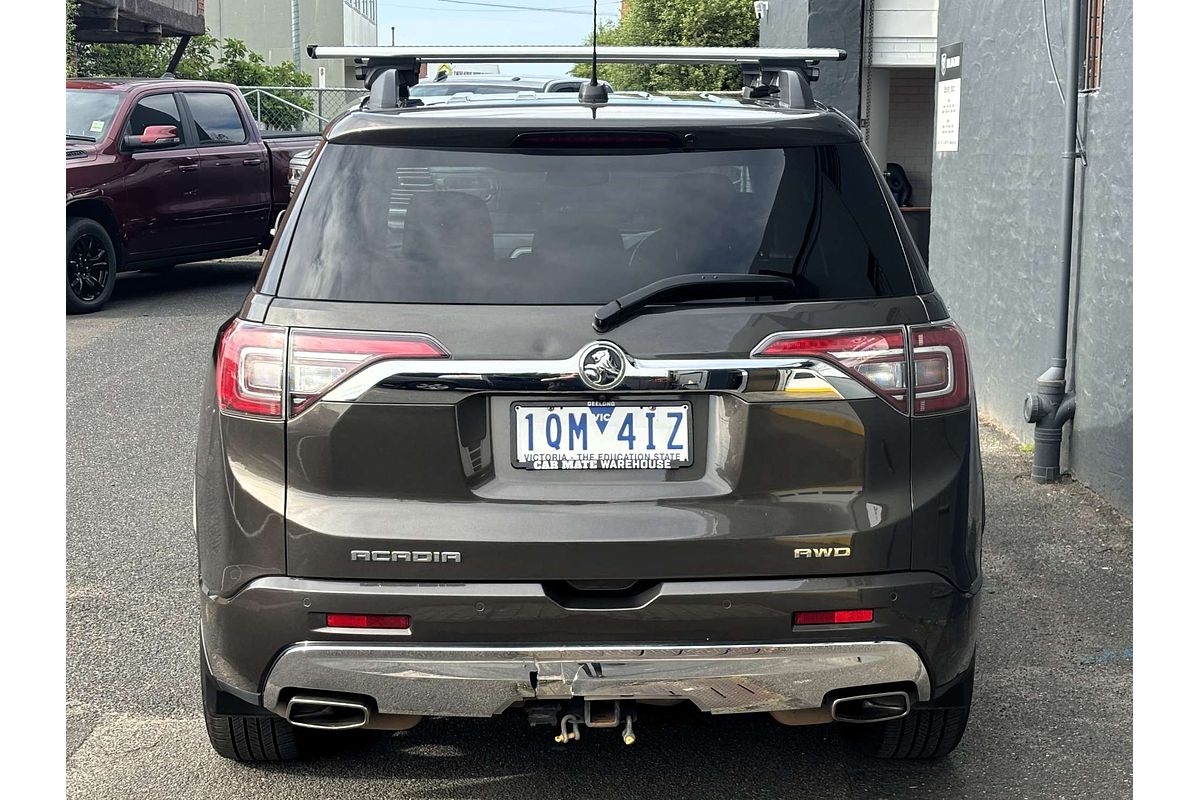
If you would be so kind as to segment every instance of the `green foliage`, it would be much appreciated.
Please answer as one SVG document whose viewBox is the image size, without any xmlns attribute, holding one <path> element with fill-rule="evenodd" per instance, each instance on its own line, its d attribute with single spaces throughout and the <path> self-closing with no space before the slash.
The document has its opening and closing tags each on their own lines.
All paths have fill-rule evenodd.
<svg viewBox="0 0 1200 800">
<path fill-rule="evenodd" d="M 78 10 L 78 0 L 66 0 L 66 36 L 65 40 L 66 48 L 66 60 L 67 78 L 77 76 L 75 51 L 76 43 L 74 37 L 75 21 Z"/>
<path fill-rule="evenodd" d="M 758 24 L 753 11 L 753 0 L 626 0 L 624 17 L 617 23 L 605 23 L 600 26 L 597 37 L 599 45 L 634 46 L 697 46 L 752 47 L 758 44 Z M 736 90 L 741 88 L 740 72 L 736 67 L 671 65 L 601 65 L 598 75 L 619 90 L 670 91 Z M 575 65 L 572 74 L 590 76 L 590 64 Z"/>
<path fill-rule="evenodd" d="M 208 35 L 192 37 L 176 71 L 179 78 L 229 83 L 240 86 L 299 87 L 311 85 L 311 76 L 300 70 L 290 61 L 275 65 L 268 65 L 261 55 L 249 50 L 243 41 L 230 38 L 222 42 Z M 166 40 L 158 45 L 103 44 L 85 43 L 76 45 L 77 61 L 77 74 L 95 77 L 158 77 L 164 74 L 177 45 L 177 40 Z M 313 99 L 300 93 L 283 90 L 274 90 L 271 97 L 264 95 L 261 99 L 261 119 L 270 121 L 270 127 L 284 130 L 298 128 L 305 115 L 301 109 L 313 110 Z M 252 98 L 251 107 L 257 113 L 260 106 L 260 98 Z"/>
<path fill-rule="evenodd" d="M 76 45 L 78 75 L 90 77 L 159 77 L 165 72 L 177 45 L 177 39 L 167 39 L 157 45 L 114 44 L 104 43 L 80 43 Z M 205 79 L 214 62 L 212 52 L 218 44 L 217 39 L 204 35 L 191 39 L 176 74 L 182 78 Z"/>
</svg>

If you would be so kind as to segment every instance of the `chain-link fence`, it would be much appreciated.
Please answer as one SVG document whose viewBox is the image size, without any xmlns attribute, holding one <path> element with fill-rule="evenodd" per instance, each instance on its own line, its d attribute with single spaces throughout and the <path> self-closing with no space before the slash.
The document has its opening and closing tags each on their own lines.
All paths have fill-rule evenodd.
<svg viewBox="0 0 1200 800">
<path fill-rule="evenodd" d="M 350 106 L 355 105 L 367 94 L 363 88 L 328 88 L 261 86 L 240 87 L 253 116 L 263 131 L 320 133 L 328 122 Z"/>
</svg>

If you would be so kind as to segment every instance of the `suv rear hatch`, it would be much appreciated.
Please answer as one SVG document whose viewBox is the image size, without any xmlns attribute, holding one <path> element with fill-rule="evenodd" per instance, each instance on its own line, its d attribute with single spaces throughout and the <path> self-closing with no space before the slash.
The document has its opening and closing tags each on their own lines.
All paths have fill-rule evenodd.
<svg viewBox="0 0 1200 800">
<path fill-rule="evenodd" d="M 240 322 L 241 333 L 287 337 L 286 377 L 287 569 L 293 576 L 393 580 L 571 582 L 575 589 L 618 588 L 666 579 L 853 574 L 907 569 L 910 559 L 909 403 L 911 328 L 929 322 L 876 170 L 857 141 L 775 148 L 684 151 L 675 146 L 582 143 L 574 136 L 562 148 L 549 141 L 499 152 L 330 143 L 312 167 L 264 328 Z M 653 302 L 603 334 L 592 327 L 598 307 L 660 278 L 709 272 L 785 276 L 792 288 L 768 295 Z M 937 370 L 916 370 L 920 389 Z"/>
</svg>

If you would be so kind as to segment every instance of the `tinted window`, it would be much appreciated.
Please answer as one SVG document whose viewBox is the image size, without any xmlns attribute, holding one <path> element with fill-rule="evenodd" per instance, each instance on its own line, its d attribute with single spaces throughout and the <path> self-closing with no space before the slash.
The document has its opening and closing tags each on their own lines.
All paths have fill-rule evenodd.
<svg viewBox="0 0 1200 800">
<path fill-rule="evenodd" d="M 169 93 L 143 97 L 131 111 L 128 122 L 128 135 L 141 135 L 147 126 L 162 125 L 171 125 L 176 127 L 182 139 L 183 128 L 179 111 L 175 96 Z"/>
<path fill-rule="evenodd" d="M 301 298 L 422 303 L 599 304 L 661 278 L 684 273 L 723 272 L 782 274 L 797 279 L 796 299 L 840 299 L 912 294 L 915 290 L 892 217 L 861 144 L 735 151 L 588 154 L 424 150 L 374 146 L 329 145 L 315 167 L 281 277 L 280 295 Z"/>
<path fill-rule="evenodd" d="M 207 92 L 205 93 L 186 93 L 187 104 L 193 119 L 198 144 L 241 144 L 248 139 L 234 100 L 228 94 Z"/>
<path fill-rule="evenodd" d="M 99 90 L 66 90 L 66 135 L 100 139 L 110 127 L 120 97 L 118 93 Z"/>
</svg>

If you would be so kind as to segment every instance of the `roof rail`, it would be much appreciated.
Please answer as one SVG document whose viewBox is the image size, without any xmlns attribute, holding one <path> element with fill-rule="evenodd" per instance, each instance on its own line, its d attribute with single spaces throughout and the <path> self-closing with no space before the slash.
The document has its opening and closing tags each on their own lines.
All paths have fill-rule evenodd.
<svg viewBox="0 0 1200 800">
<path fill-rule="evenodd" d="M 791 108 L 814 108 L 814 102 L 810 85 L 819 75 L 819 61 L 840 61 L 846 58 L 845 50 L 829 48 L 628 47 L 622 46 L 602 46 L 595 49 L 598 63 L 623 64 L 737 65 L 742 68 L 744 98 Z M 354 59 L 358 65 L 357 74 L 371 92 L 369 107 L 374 109 L 402 107 L 407 104 L 408 88 L 418 83 L 420 63 L 583 63 L 591 60 L 594 50 L 589 46 L 336 46 L 308 45 L 308 55 L 314 59 Z"/>
</svg>

